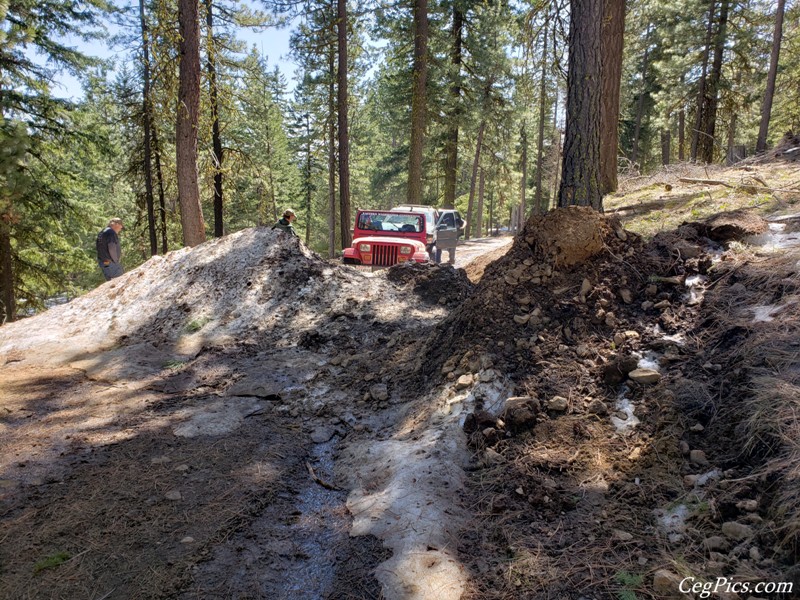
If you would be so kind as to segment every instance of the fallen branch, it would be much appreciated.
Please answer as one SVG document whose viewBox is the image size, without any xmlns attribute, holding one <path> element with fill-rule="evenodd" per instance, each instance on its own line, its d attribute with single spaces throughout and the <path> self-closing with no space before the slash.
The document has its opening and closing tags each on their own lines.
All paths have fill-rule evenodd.
<svg viewBox="0 0 800 600">
<path fill-rule="evenodd" d="M 341 489 L 323 480 L 317 476 L 313 468 L 309 462 L 306 462 L 306 466 L 309 473 L 312 479 L 318 484 L 324 488 L 330 490 L 335 491 L 339 491 Z"/>
<path fill-rule="evenodd" d="M 721 180 L 706 179 L 688 178 L 682 177 L 678 180 L 683 183 L 699 184 L 714 185 L 721 185 L 726 187 L 733 188 L 734 186 L 726 182 Z"/>
</svg>

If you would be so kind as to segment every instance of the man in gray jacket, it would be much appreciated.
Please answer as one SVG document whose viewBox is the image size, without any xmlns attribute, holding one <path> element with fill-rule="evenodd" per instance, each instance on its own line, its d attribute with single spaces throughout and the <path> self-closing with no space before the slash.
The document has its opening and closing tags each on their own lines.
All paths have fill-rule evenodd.
<svg viewBox="0 0 800 600">
<path fill-rule="evenodd" d="M 120 243 L 118 235 L 123 228 L 123 224 L 121 218 L 113 218 L 109 220 L 107 227 L 100 232 L 96 239 L 96 246 L 98 262 L 106 281 L 122 275 L 123 271 L 120 260 L 121 258 L 121 252 Z"/>
</svg>

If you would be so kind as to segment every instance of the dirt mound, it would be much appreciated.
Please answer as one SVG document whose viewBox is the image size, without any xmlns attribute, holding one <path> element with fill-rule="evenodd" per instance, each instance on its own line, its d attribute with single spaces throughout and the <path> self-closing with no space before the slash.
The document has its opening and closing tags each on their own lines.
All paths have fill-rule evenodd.
<svg viewBox="0 0 800 600">
<path fill-rule="evenodd" d="M 465 272 L 450 265 L 430 264 L 409 262 L 391 267 L 387 274 L 387 279 L 396 284 L 409 288 L 427 303 L 434 304 L 452 304 L 462 302 L 472 290 L 473 286 Z"/>
<path fill-rule="evenodd" d="M 702 234 L 717 242 L 725 242 L 741 240 L 747 237 L 764 233 L 769 229 L 767 221 L 752 211 L 740 209 L 716 214 L 702 223 L 697 225 Z"/>
<path fill-rule="evenodd" d="M 552 211 L 543 216 L 533 216 L 526 224 L 522 236 L 533 251 L 534 255 L 543 259 L 554 267 L 567 267 L 581 263 L 599 253 L 603 248 L 609 222 L 591 208 L 575 206 L 560 210 Z M 618 222 L 614 222 L 617 228 L 622 230 Z"/>
</svg>

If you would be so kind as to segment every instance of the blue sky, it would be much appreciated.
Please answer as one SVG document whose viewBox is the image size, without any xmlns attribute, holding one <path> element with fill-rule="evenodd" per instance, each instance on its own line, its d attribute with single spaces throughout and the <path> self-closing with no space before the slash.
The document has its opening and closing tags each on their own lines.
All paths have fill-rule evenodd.
<svg viewBox="0 0 800 600">
<path fill-rule="evenodd" d="M 269 66 L 278 65 L 285 76 L 290 90 L 294 87 L 293 75 L 296 67 L 294 63 L 289 60 L 289 40 L 291 33 L 291 27 L 280 29 L 270 28 L 260 32 L 255 32 L 251 30 L 240 30 L 237 35 L 243 41 L 247 43 L 248 49 L 255 45 L 260 52 L 267 57 Z M 86 55 L 105 59 L 118 60 L 126 60 L 128 55 L 127 51 L 111 48 L 108 42 L 103 40 L 87 42 L 74 38 L 68 38 L 64 41 L 68 46 L 76 48 Z M 56 97 L 78 100 L 82 97 L 82 91 L 80 83 L 76 78 L 66 73 L 62 73 L 57 76 L 52 92 Z"/>
</svg>

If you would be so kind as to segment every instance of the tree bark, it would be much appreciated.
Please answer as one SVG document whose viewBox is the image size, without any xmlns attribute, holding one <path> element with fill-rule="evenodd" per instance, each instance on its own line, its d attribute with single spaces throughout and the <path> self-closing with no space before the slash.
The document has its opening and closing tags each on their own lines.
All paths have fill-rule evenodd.
<svg viewBox="0 0 800 600">
<path fill-rule="evenodd" d="M 650 27 L 646 35 L 646 48 L 643 56 L 642 71 L 642 88 L 637 103 L 634 132 L 631 156 L 631 162 L 636 164 L 639 159 L 639 142 L 644 109 L 644 100 L 647 94 L 647 79 L 649 63 L 649 51 Z"/>
<path fill-rule="evenodd" d="M 155 218 L 152 167 L 151 130 L 152 116 L 152 106 L 150 96 L 149 35 L 144 6 L 144 0 L 139 0 L 139 6 L 143 53 L 143 106 L 144 128 L 144 157 L 143 161 L 145 181 L 145 195 L 151 256 L 158 253 Z"/>
<path fill-rule="evenodd" d="M 162 254 L 168 253 L 168 244 L 166 214 L 166 204 L 163 173 L 161 161 L 161 148 L 153 114 L 151 115 L 151 128 L 153 151 L 153 155 L 156 171 L 156 180 L 159 198 L 159 228 L 161 236 Z"/>
<path fill-rule="evenodd" d="M 770 60 L 766 89 L 761 109 L 761 118 L 759 131 L 756 148 L 756 153 L 763 153 L 766 149 L 766 144 L 774 95 L 778 65 L 781 47 L 782 37 L 782 25 L 784 17 L 785 7 L 785 0 L 778 0 L 773 38 L 773 42 Z"/>
<path fill-rule="evenodd" d="M 479 181 L 478 198 L 476 215 L 475 226 L 476 233 L 478 237 L 482 237 L 483 225 L 484 196 L 485 188 L 485 173 L 483 168 L 480 169 Z"/>
<path fill-rule="evenodd" d="M 461 91 L 461 73 L 463 36 L 463 26 L 464 16 L 456 0 L 453 6 L 453 25 L 452 29 L 453 43 L 451 59 L 453 82 L 450 89 L 451 99 L 453 105 L 450 116 L 445 146 L 444 208 L 453 208 L 455 203 L 458 165 L 459 120 L 461 113 L 460 105 Z"/>
<path fill-rule="evenodd" d="M 560 172 L 562 147 L 561 146 L 561 133 L 558 127 L 558 117 L 559 95 L 558 83 L 556 79 L 556 95 L 554 103 L 553 133 L 554 137 L 555 155 L 555 161 L 553 179 L 553 188 L 552 199 L 556 199 L 558 195 L 559 185 L 560 183 L 559 178 Z"/>
<path fill-rule="evenodd" d="M 521 156 L 520 157 L 521 174 L 520 185 L 520 206 L 525 207 L 526 205 L 526 200 L 528 173 L 528 140 L 525 121 L 523 120 L 520 133 Z M 534 209 L 537 207 L 534 204 Z"/>
<path fill-rule="evenodd" d="M 329 235 L 329 253 L 331 257 L 335 256 L 336 246 L 336 219 L 337 209 L 336 186 L 336 168 L 337 164 L 336 153 L 336 125 L 334 120 L 335 108 L 335 92 L 334 88 L 335 72 L 335 59 L 333 47 L 330 47 L 328 57 L 329 79 L 328 100 L 329 104 L 328 111 L 328 195 L 329 213 L 328 217 Z M 309 199 L 310 197 L 310 184 L 311 180 L 309 174 Z"/>
<path fill-rule="evenodd" d="M 701 160 L 706 163 L 712 163 L 714 159 L 716 119 L 718 105 L 719 87 L 721 76 L 730 0 L 722 0 L 714 43 L 714 54 L 711 71 L 708 78 L 705 102 L 705 108 L 703 112 L 703 134 L 700 140 L 698 153 Z"/>
<path fill-rule="evenodd" d="M 481 150 L 485 128 L 486 121 L 482 120 L 480 124 L 477 139 L 475 156 L 473 164 L 470 188 L 467 212 L 467 221 L 465 229 L 465 239 L 470 239 L 472 227 L 472 217 L 478 172 Z"/>
<path fill-rule="evenodd" d="M 716 0 L 709 0 L 709 12 L 706 36 L 706 41 L 703 52 L 701 61 L 702 67 L 701 72 L 701 76 L 698 83 L 698 91 L 695 121 L 695 126 L 692 132 L 691 149 L 691 162 L 697 161 L 699 146 L 699 137 L 700 133 L 703 129 L 707 71 L 708 71 L 708 62 L 713 33 L 713 28 Z"/>
<path fill-rule="evenodd" d="M 200 97 L 200 61 L 199 8 L 197 0 L 179 0 L 178 4 L 180 43 L 179 88 L 176 133 L 176 160 L 178 193 L 181 212 L 181 222 L 185 246 L 194 246 L 205 241 L 205 228 L 200 200 L 197 163 L 197 139 Z"/>
<path fill-rule="evenodd" d="M 545 119 L 546 99 L 546 73 L 548 49 L 547 45 L 548 41 L 549 16 L 544 25 L 540 88 L 539 125 L 537 149 L 536 178 L 536 187 L 534 203 L 534 211 L 538 214 L 543 213 L 543 195 L 542 191 L 543 169 L 543 158 Z M 527 159 L 523 168 L 523 187 L 527 182 Z M 524 156 L 527 157 L 527 138 L 525 138 L 525 144 L 523 147 Z"/>
<path fill-rule="evenodd" d="M 0 309 L 0 324 L 7 322 L 11 322 L 16 320 L 16 305 L 15 282 L 13 267 L 13 259 L 11 243 L 10 220 L 11 216 L 7 213 L 0 215 L 0 302 L 2 302 Z"/>
<path fill-rule="evenodd" d="M 600 160 L 600 179 L 601 193 L 606 194 L 616 191 L 618 186 L 618 163 L 617 158 L 619 142 L 618 129 L 620 106 L 620 91 L 623 53 L 625 10 L 625 0 L 603 0 L 603 17 L 601 34 L 602 72 Z"/>
<path fill-rule="evenodd" d="M 600 42 L 602 19 L 602 0 L 570 0 L 571 11 L 569 41 L 569 60 L 567 94 L 567 115 L 562 178 L 559 193 L 559 207 L 574 205 L 590 206 L 602 211 L 602 194 L 600 186 L 600 155 L 601 67 Z"/>
<path fill-rule="evenodd" d="M 213 201 L 214 211 L 214 237 L 222 237 L 224 233 L 223 206 L 223 177 L 222 173 L 223 157 L 223 152 L 220 129 L 217 76 L 213 32 L 213 5 L 212 0 L 206 0 L 206 17 L 208 41 L 207 48 L 207 69 L 209 80 L 209 96 L 212 121 L 212 166 L 214 174 L 214 197 Z"/>
<path fill-rule="evenodd" d="M 678 158 L 679 162 L 683 162 L 685 159 L 685 111 L 682 107 L 679 112 L 679 116 L 678 133 L 679 137 L 678 148 Z"/>
<path fill-rule="evenodd" d="M 341 240 L 342 248 L 348 248 L 351 242 L 350 225 L 350 192 L 349 159 L 348 106 L 348 69 L 347 36 L 348 19 L 347 12 L 347 0 L 337 0 L 338 66 L 337 76 L 338 132 L 339 195 Z"/>
<path fill-rule="evenodd" d="M 737 115 L 734 111 L 731 115 L 728 131 L 728 141 L 726 157 L 726 161 L 728 165 L 731 165 L 737 161 L 735 153 L 735 143 L 737 119 Z"/>
<path fill-rule="evenodd" d="M 661 131 L 661 145 L 662 165 L 666 166 L 670 164 L 671 146 L 671 133 L 669 129 Z"/>
<path fill-rule="evenodd" d="M 414 59 L 413 74 L 411 127 L 407 199 L 409 204 L 422 204 L 422 167 L 427 101 L 426 95 L 427 73 L 428 15 L 427 0 L 415 0 L 413 10 Z"/>
</svg>

